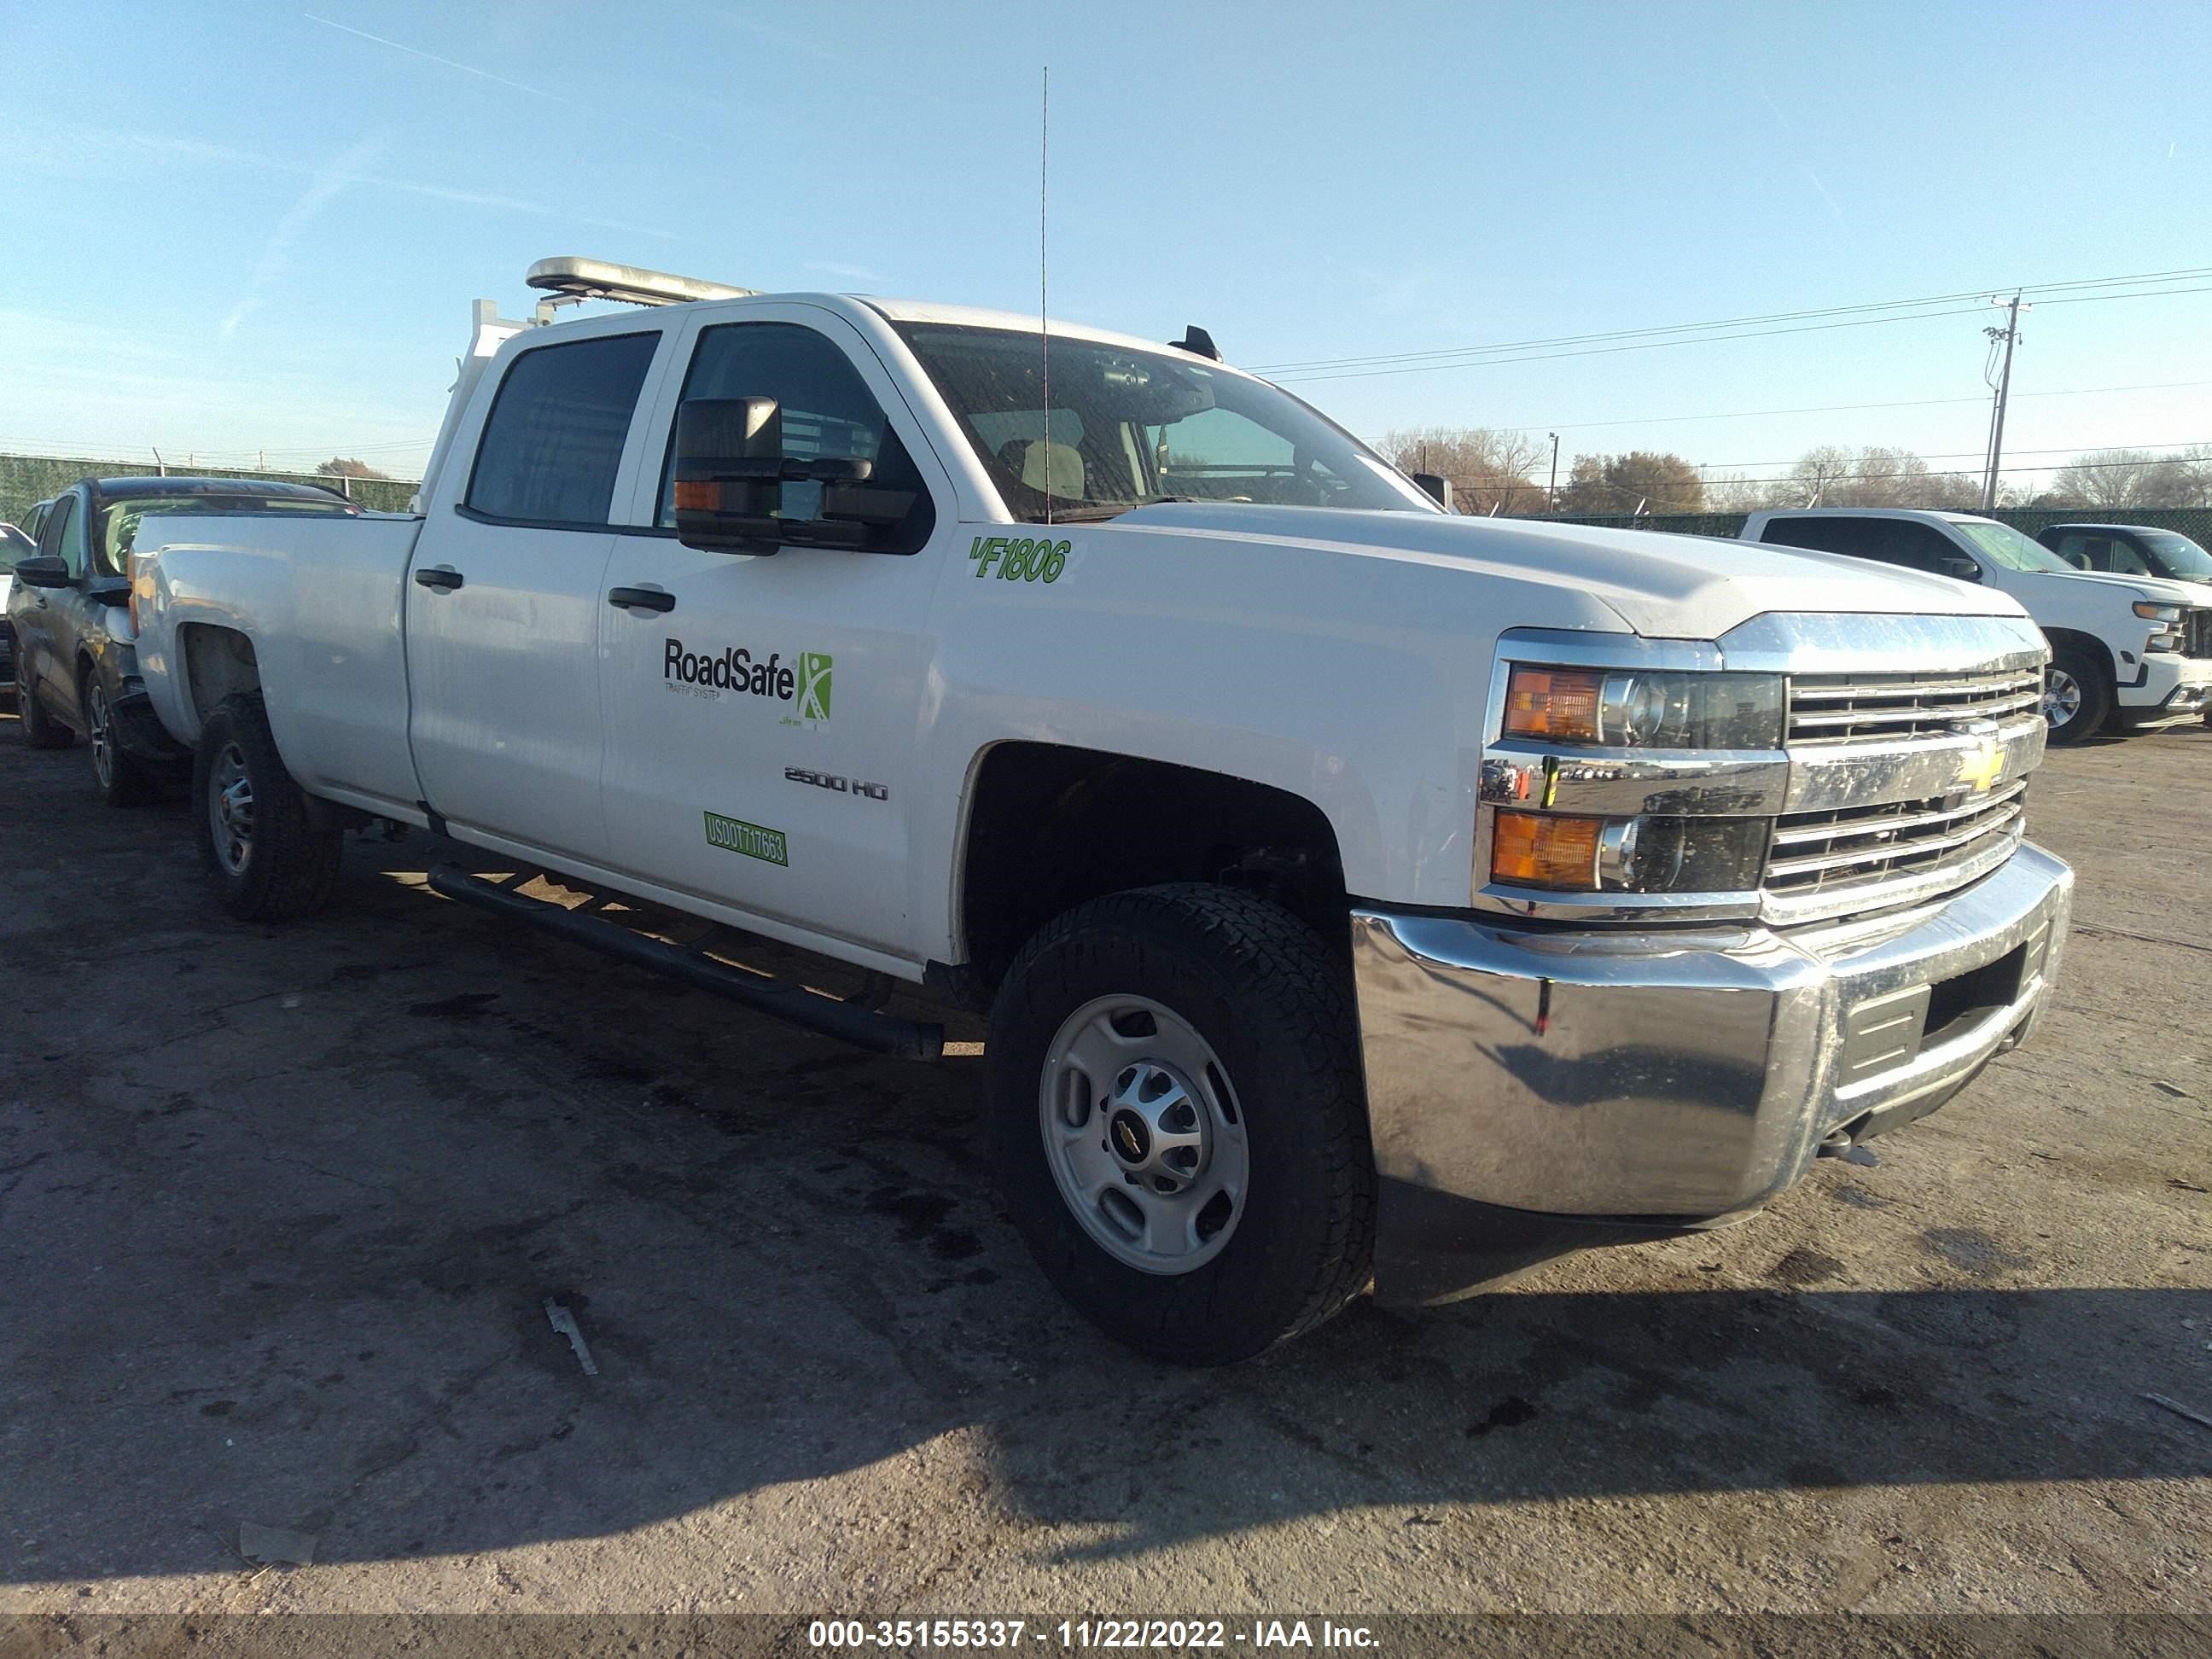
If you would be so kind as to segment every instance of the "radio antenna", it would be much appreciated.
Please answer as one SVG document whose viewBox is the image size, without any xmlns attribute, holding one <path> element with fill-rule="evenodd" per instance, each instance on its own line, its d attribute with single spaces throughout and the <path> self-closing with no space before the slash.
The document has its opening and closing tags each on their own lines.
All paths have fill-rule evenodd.
<svg viewBox="0 0 2212 1659">
<path fill-rule="evenodd" d="M 1043 482 L 1045 520 L 1048 526 L 1054 523 L 1051 481 L 1053 456 L 1049 389 L 1049 347 L 1048 304 L 1048 216 L 1049 87 L 1049 64 L 1042 66 L 1040 137 L 1040 313 L 1041 371 L 1044 423 Z"/>
</svg>

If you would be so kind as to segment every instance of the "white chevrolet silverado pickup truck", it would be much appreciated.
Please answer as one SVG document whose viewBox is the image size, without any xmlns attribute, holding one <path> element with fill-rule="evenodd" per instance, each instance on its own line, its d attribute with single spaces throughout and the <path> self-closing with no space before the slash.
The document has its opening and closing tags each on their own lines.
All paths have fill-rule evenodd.
<svg viewBox="0 0 2212 1659">
<path fill-rule="evenodd" d="M 2128 730 L 2212 711 L 2212 610 L 2194 584 L 2148 575 L 2083 571 L 2012 526 L 1985 518 L 1957 513 L 1898 508 L 1824 508 L 1753 512 L 1740 532 L 1743 540 L 1860 558 L 1989 586 L 2016 599 L 2041 629 L 2053 653 L 2045 680 L 2045 709 L 2052 744 L 2077 743 L 2110 726 Z"/>
<path fill-rule="evenodd" d="M 1173 347 L 1013 315 L 850 296 L 752 294 L 576 261 L 546 261 L 533 283 L 647 307 L 538 326 L 481 321 L 413 516 L 148 522 L 132 562 L 141 668 L 162 720 L 197 752 L 194 823 L 216 884 L 240 916 L 280 920 L 329 899 L 348 827 L 423 825 L 482 851 L 432 885 L 877 1047 L 928 1054 L 942 1032 L 884 1011 L 890 981 L 988 1015 L 988 1103 L 1003 1199 L 1046 1274 L 1089 1318 L 1140 1350 L 1188 1361 L 1232 1361 L 1316 1325 L 1371 1284 L 1384 1299 L 1436 1302 L 1575 1245 L 1674 1234 L 1747 1215 L 1830 1155 L 1942 1105 L 2035 1022 L 2067 935 L 2072 873 L 2023 838 L 2023 791 L 2045 749 L 2043 635 L 2002 592 L 1715 540 L 1458 517 L 1304 403 L 1218 361 L 1199 330 Z M 728 966 L 731 932 L 797 945 L 867 975 L 877 994 L 842 999 Z M 564 907 L 518 890 L 537 874 L 616 905 Z"/>
</svg>

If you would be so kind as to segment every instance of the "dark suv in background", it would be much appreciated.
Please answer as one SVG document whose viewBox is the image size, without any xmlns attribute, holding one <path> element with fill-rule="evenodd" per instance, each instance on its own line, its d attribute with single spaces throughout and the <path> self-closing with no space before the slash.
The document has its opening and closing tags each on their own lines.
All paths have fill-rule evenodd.
<svg viewBox="0 0 2212 1659">
<path fill-rule="evenodd" d="M 270 514 L 360 514 L 360 509 L 333 491 L 309 485 L 198 477 L 86 478 L 56 497 L 42 517 L 35 554 L 16 561 L 4 621 L 14 638 L 17 712 L 26 739 L 33 748 L 66 749 L 82 734 L 89 744 L 95 781 L 110 805 L 132 805 L 153 794 L 158 777 L 189 758 L 162 728 L 149 706 L 137 671 L 130 599 L 130 550 L 143 520 L 155 515 Z"/>
<path fill-rule="evenodd" d="M 2166 529 L 2116 524 L 2068 523 L 2049 526 L 2038 532 L 2037 540 L 2058 556 L 2081 570 L 2125 575 L 2147 575 L 2174 580 L 2212 584 L 2212 556 L 2191 538 Z"/>
</svg>

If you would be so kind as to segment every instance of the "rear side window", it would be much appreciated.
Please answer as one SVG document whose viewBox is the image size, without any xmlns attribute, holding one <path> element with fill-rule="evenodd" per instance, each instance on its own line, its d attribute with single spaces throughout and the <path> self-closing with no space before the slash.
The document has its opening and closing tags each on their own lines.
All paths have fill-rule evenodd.
<svg viewBox="0 0 2212 1659">
<path fill-rule="evenodd" d="M 1935 574 L 1949 574 L 1942 568 L 1945 559 L 1966 556 L 1939 532 L 1916 521 L 1867 518 L 1830 518 L 1771 520 L 1761 533 L 1765 542 L 1861 557 Z"/>
<path fill-rule="evenodd" d="M 608 523 L 614 485 L 638 398 L 659 338 L 658 331 L 601 337 L 532 349 L 514 358 L 497 393 L 481 439 L 465 504 L 473 513 L 503 521 L 578 527 L 604 526 Z"/>
<path fill-rule="evenodd" d="M 1863 553 L 1863 534 L 1855 536 L 1849 520 L 1828 519 L 1790 519 L 1771 520 L 1762 529 L 1762 542 L 1830 552 Z"/>
</svg>

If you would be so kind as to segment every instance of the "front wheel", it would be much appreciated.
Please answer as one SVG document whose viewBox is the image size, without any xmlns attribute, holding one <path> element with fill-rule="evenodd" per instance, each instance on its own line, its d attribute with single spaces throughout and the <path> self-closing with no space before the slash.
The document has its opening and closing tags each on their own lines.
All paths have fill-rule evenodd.
<svg viewBox="0 0 2212 1659">
<path fill-rule="evenodd" d="M 82 671 L 85 682 L 82 711 L 94 779 L 106 804 L 114 808 L 143 805 L 155 794 L 155 780 L 145 763 L 127 751 L 119 743 L 112 708 L 97 671 L 88 665 Z"/>
<path fill-rule="evenodd" d="M 1001 986 L 993 1012 L 988 1062 L 1000 1183 L 1009 1211 L 1046 1276 L 1086 1317 L 1123 1343 L 1156 1358 L 1194 1364 L 1234 1363 L 1322 1324 L 1367 1283 L 1371 1258 L 1376 1189 L 1346 971 L 1310 927 L 1279 907 L 1233 890 L 1181 884 L 1120 893 L 1077 907 L 1047 926 L 1024 950 Z"/>
<path fill-rule="evenodd" d="M 283 764 L 258 694 L 238 694 L 226 700 L 205 720 L 195 757 L 192 794 L 197 837 L 203 860 L 228 912 L 245 921 L 278 921 L 303 917 L 325 908 L 335 890 L 342 854 L 343 830 L 327 812 L 317 809 Z"/>
<path fill-rule="evenodd" d="M 2056 653 L 2047 671 L 2043 708 L 2048 726 L 2047 742 L 2059 747 L 2078 742 L 2102 729 L 2110 713 L 2113 696 L 2108 672 L 2089 653 L 2076 647 L 2063 647 Z"/>
</svg>

